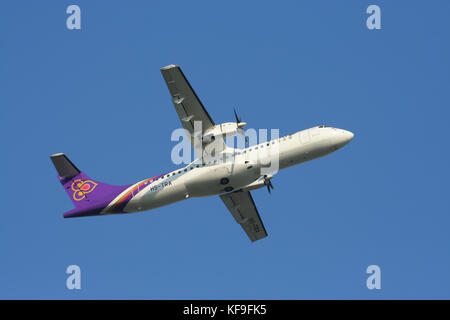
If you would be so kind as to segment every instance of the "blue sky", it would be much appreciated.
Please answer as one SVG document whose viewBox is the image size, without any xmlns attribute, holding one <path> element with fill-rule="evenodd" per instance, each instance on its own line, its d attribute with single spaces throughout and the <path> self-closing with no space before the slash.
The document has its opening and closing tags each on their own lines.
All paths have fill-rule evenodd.
<svg viewBox="0 0 450 320">
<path fill-rule="evenodd" d="M 2 137 L 2 209 L 0 228 L 0 298 L 75 299 L 113 298 L 136 299 L 387 299 L 450 298 L 449 168 L 448 131 L 450 96 L 450 52 L 448 19 L 449 1 L 283 1 L 116 1 L 71 1 L 3 1 L 0 7 L 0 133 Z M 355 132 L 355 139 L 343 149 L 329 156 L 282 171 L 273 180 L 276 189 L 270 196 L 263 188 L 252 193 L 270 237 L 252 244 L 217 197 L 193 199 L 144 213 L 79 219 L 63 219 L 61 214 L 73 207 L 59 183 L 48 155 L 62 151 L 93 179 L 112 184 L 127 184 L 177 168 L 170 161 L 172 130 L 181 127 L 159 69 L 168 64 L 179 64 L 216 123 L 233 121 L 233 106 L 251 128 L 279 128 L 281 136 L 323 123 Z M 82 272 L 82 290 L 68 291 L 65 286 L 67 265 L 78 264 Z M 65 8 L 72 3 L 81 6 L 82 30 L 67 30 Z M 381 6 L 382 30 L 367 30 L 365 10 L 371 3 Z M 381 267 L 381 290 L 367 290 L 365 269 L 373 263 Z"/>
</svg>

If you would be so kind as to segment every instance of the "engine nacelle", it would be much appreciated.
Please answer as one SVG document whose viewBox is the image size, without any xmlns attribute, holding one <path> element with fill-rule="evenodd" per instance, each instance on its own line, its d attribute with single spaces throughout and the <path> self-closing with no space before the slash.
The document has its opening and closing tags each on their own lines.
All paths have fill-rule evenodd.
<svg viewBox="0 0 450 320">
<path fill-rule="evenodd" d="M 248 191 L 257 189 L 261 188 L 265 186 L 265 182 L 264 179 L 259 179 L 241 189 L 244 191 Z"/>
<path fill-rule="evenodd" d="M 273 176 L 269 174 L 262 177 L 246 186 L 241 189 L 244 191 L 248 191 L 261 188 L 266 186 L 269 182 L 270 184 L 270 178 L 271 180 Z"/>
<path fill-rule="evenodd" d="M 243 129 L 247 123 L 243 122 L 238 122 L 240 123 L 232 122 L 227 122 L 229 123 L 224 123 L 217 125 L 210 129 L 205 131 L 202 138 L 202 142 L 205 144 L 211 143 L 211 142 L 215 141 L 216 137 L 221 137 L 225 138 L 226 136 L 231 137 L 240 134 L 245 136 Z"/>
</svg>

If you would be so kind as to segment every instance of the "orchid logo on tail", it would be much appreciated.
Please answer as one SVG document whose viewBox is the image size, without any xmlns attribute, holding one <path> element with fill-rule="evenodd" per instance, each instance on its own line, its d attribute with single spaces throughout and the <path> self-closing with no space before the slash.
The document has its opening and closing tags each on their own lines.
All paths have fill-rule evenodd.
<svg viewBox="0 0 450 320">
<path fill-rule="evenodd" d="M 98 184 L 94 182 L 91 180 L 87 180 L 83 181 L 79 179 L 75 179 L 71 186 L 71 187 L 74 192 L 73 194 L 73 198 L 75 201 L 79 201 L 85 198 L 86 194 L 92 192 Z"/>
</svg>

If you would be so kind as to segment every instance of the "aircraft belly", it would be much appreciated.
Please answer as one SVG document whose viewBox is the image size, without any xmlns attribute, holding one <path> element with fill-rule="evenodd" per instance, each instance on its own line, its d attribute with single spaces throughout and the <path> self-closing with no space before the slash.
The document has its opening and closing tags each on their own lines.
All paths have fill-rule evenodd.
<svg viewBox="0 0 450 320">
<path fill-rule="evenodd" d="M 247 185 L 255 180 L 260 176 L 259 171 L 256 166 L 250 169 L 247 169 L 248 165 L 232 163 L 226 163 L 226 164 L 210 167 L 197 169 L 190 173 L 186 177 L 185 183 L 187 191 L 191 197 L 201 197 L 222 194 L 227 191 L 225 189 L 230 187 L 234 190 L 238 190 L 242 187 Z"/>
<path fill-rule="evenodd" d="M 233 167 L 232 173 L 230 177 L 230 181 L 229 185 L 235 190 L 237 190 L 253 182 L 261 176 L 260 166 L 256 165 L 251 167 L 250 169 L 247 168 L 251 166 L 245 165 L 235 164 Z"/>
<path fill-rule="evenodd" d="M 214 195 L 221 193 L 224 187 L 220 182 L 222 178 L 228 178 L 230 174 L 226 166 L 209 166 L 211 167 L 198 168 L 187 174 L 185 179 L 185 183 L 187 191 L 191 197 L 198 197 Z"/>
</svg>

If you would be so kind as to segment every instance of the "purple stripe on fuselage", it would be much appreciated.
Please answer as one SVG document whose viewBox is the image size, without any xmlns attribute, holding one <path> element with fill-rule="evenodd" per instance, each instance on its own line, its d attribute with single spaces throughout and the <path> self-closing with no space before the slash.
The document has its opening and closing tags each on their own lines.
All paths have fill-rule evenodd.
<svg viewBox="0 0 450 320">
<path fill-rule="evenodd" d="M 137 185 L 131 190 L 128 193 L 125 198 L 119 199 L 116 204 L 115 204 L 111 207 L 104 213 L 124 213 L 124 209 L 131 199 L 138 195 L 140 192 L 156 180 L 163 176 L 167 174 L 166 172 L 165 174 L 159 175 L 152 178 L 147 179 L 141 182 Z"/>
<path fill-rule="evenodd" d="M 95 181 L 98 185 L 91 193 L 85 195 L 85 197 L 80 201 L 74 201 L 73 196 L 73 191 L 71 187 L 74 180 L 77 179 L 84 181 L 90 179 L 83 173 L 74 178 L 65 181 L 60 179 L 67 192 L 76 206 L 76 208 L 64 213 L 63 217 L 68 218 L 99 215 L 106 208 L 110 205 L 112 201 L 118 197 L 122 193 L 133 185 L 119 186 L 114 186 L 105 184 Z M 118 199 L 116 203 L 106 210 L 103 214 L 126 213 L 123 210 L 130 200 L 142 191 L 146 187 L 167 173 L 144 180 L 137 185 L 136 185 L 119 199 Z"/>
</svg>

